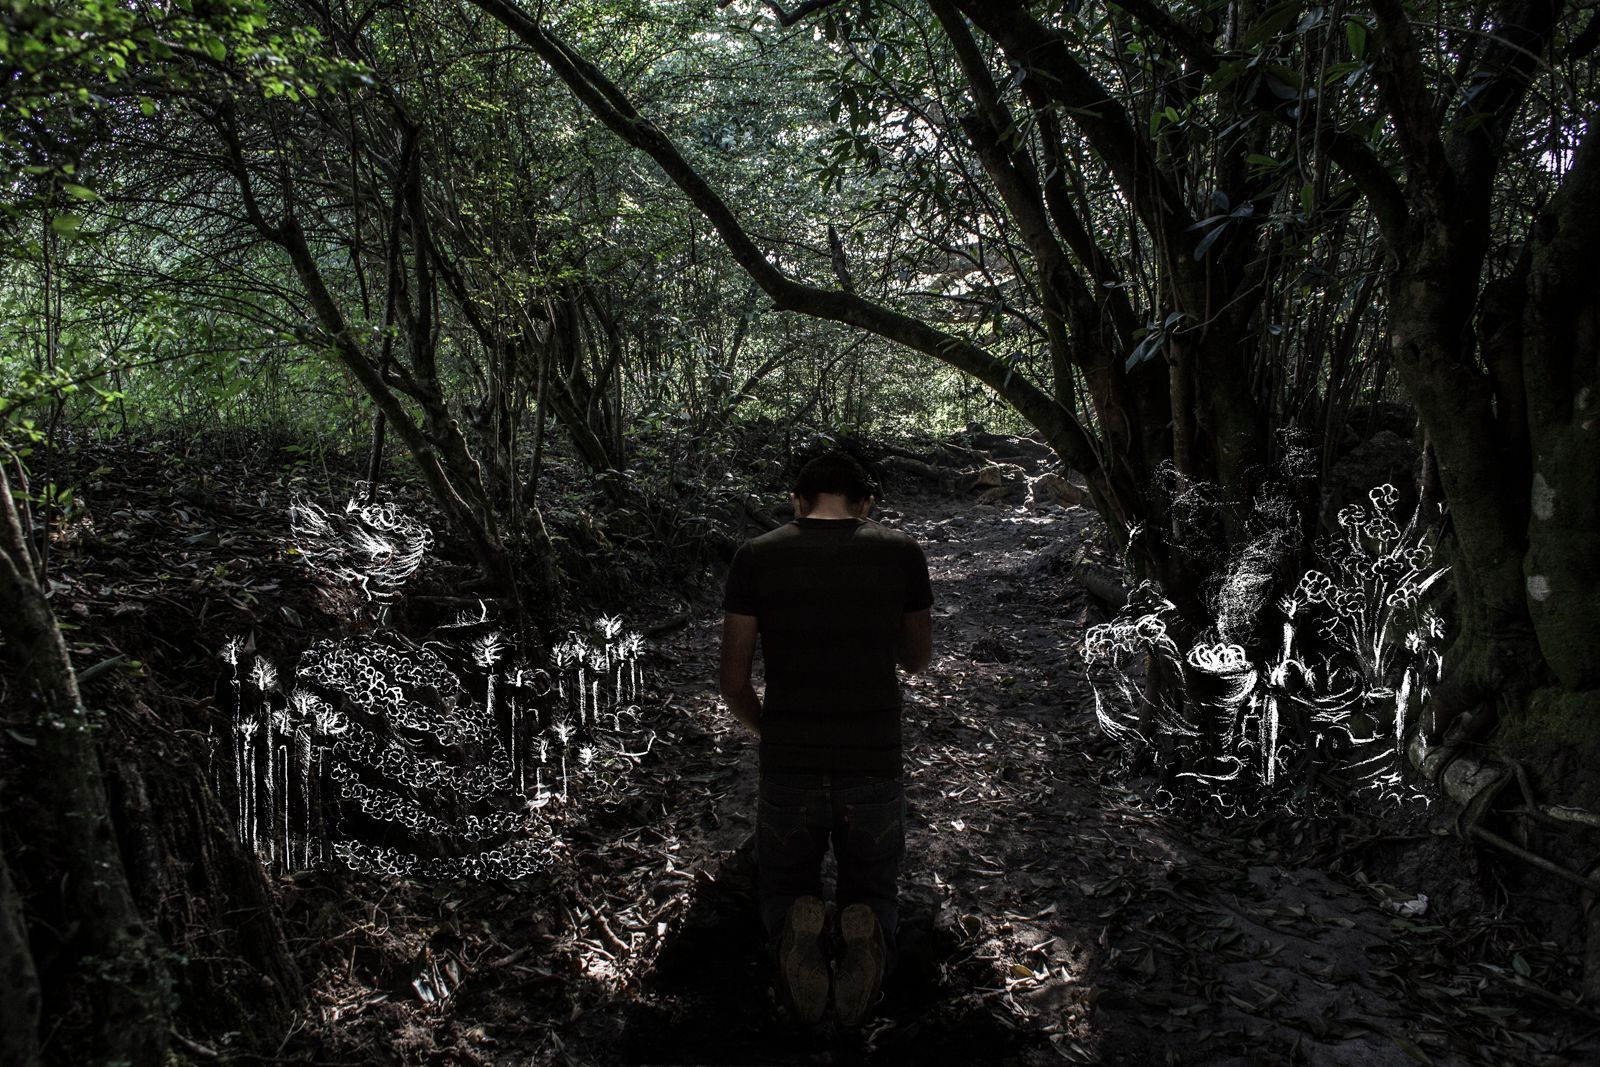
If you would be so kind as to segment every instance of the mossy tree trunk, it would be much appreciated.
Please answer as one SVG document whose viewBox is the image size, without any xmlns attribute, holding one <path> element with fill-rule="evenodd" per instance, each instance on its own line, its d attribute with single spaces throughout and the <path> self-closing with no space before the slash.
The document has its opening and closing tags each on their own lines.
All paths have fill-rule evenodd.
<svg viewBox="0 0 1600 1067">
<path fill-rule="evenodd" d="M 1600 243 L 1600 131 L 1592 121 L 1565 188 L 1536 222 L 1521 331 L 1524 356 L 1527 423 L 1532 465 L 1528 486 L 1530 520 L 1523 566 L 1528 608 L 1544 659 L 1560 686 L 1576 691 L 1600 688 L 1600 464 L 1600 296 L 1591 261 Z"/>
<path fill-rule="evenodd" d="M 1398 3 L 1377 3 L 1379 90 L 1396 125 L 1404 166 L 1399 209 L 1383 228 L 1394 262 L 1389 281 L 1390 329 L 1396 365 L 1428 435 L 1449 512 L 1458 630 L 1425 726 L 1435 740 L 1466 714 L 1482 727 L 1500 720 L 1506 737 L 1520 738 L 1516 750 L 1565 802 L 1600 800 L 1592 774 L 1551 774 L 1550 743 L 1584 745 L 1586 767 L 1600 759 L 1592 724 L 1567 722 L 1549 709 L 1586 706 L 1560 695 L 1579 695 L 1600 685 L 1600 658 L 1593 653 L 1600 623 L 1600 359 L 1600 295 L 1587 262 L 1600 240 L 1600 134 L 1591 123 L 1559 190 L 1532 220 L 1516 268 L 1503 278 L 1486 282 L 1496 172 L 1505 161 L 1507 133 L 1555 28 L 1561 4 L 1501 4 L 1483 67 L 1492 74 L 1460 102 L 1442 131 L 1435 119 L 1442 105 L 1425 81 L 1411 27 Z M 1517 722 L 1538 704 L 1542 728 L 1530 733 Z"/>
</svg>

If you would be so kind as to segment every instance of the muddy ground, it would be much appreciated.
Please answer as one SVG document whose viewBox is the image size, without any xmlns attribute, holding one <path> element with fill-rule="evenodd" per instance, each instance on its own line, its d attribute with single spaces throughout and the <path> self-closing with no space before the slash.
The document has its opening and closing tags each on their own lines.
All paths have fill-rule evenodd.
<svg viewBox="0 0 1600 1067">
<path fill-rule="evenodd" d="M 1458 839 L 1447 803 L 1323 820 L 1287 817 L 1223 821 L 1160 812 L 1118 749 L 1099 735 L 1079 652 L 1083 628 L 1102 617 L 1069 574 L 1078 547 L 1103 540 L 1090 512 L 1074 507 L 978 506 L 970 496 L 899 490 L 879 517 L 923 543 L 935 586 L 935 662 L 904 686 L 909 855 L 902 882 L 901 959 L 874 1020 L 860 1036 L 796 1032 L 778 1013 L 762 958 L 750 853 L 756 783 L 755 741 L 719 707 L 715 687 L 721 577 L 709 571 L 685 621 L 651 639 L 644 704 L 660 741 L 637 770 L 626 802 L 603 810 L 553 812 L 558 861 L 523 882 L 417 884 L 324 868 L 274 883 L 312 1001 L 270 1060 L 214 1039 L 179 1038 L 195 1061 L 514 1065 L 542 1063 L 1090 1063 L 1227 1065 L 1574 1064 L 1600 1062 L 1600 1017 L 1570 1002 L 1578 967 L 1568 930 L 1522 922 L 1497 893 L 1495 870 Z M 162 647 L 150 648 L 149 671 L 177 699 L 211 655 L 195 627 L 151 626 L 164 600 L 188 602 L 178 580 L 209 590 L 199 618 L 212 638 L 255 618 L 265 646 L 332 625 L 341 612 L 288 558 L 245 545 L 279 503 L 262 498 L 260 514 L 219 518 L 201 493 L 176 506 L 165 486 L 123 504 L 122 528 L 148 521 L 148 534 L 115 533 L 109 520 L 56 589 L 78 623 L 107 614 L 128 624 L 123 644 L 158 640 L 184 668 L 162 671 Z M 166 535 L 161 581 L 113 583 L 84 561 L 110 548 L 132 559 Z M 668 596 L 645 587 L 616 609 L 634 626 L 680 614 Z M 412 979 L 447 964 L 452 995 L 422 1004 Z"/>
</svg>

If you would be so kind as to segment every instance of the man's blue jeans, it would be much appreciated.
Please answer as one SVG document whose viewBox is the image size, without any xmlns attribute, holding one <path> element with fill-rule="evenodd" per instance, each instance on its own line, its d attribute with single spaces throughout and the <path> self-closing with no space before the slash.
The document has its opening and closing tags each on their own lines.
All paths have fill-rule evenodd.
<svg viewBox="0 0 1600 1067">
<path fill-rule="evenodd" d="M 822 896 L 821 865 L 831 839 L 838 870 L 835 898 L 837 913 L 856 901 L 870 905 L 876 916 L 892 961 L 895 955 L 899 868 L 904 856 L 904 796 L 901 778 L 835 773 L 763 772 L 759 786 L 756 855 L 759 907 L 769 938 L 769 949 L 775 952 L 789 907 L 799 896 Z"/>
</svg>

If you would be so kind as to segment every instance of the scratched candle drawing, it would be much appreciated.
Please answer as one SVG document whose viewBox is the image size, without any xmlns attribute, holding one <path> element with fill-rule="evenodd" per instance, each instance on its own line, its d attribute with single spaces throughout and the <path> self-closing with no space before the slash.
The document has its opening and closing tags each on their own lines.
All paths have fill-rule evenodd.
<svg viewBox="0 0 1600 1067">
<path fill-rule="evenodd" d="M 1186 793 L 1229 813 L 1260 811 L 1268 804 L 1315 809 L 1316 795 L 1310 788 L 1320 774 L 1389 800 L 1427 797 L 1405 790 L 1403 747 L 1441 673 L 1444 620 L 1423 601 L 1448 568 L 1434 566 L 1430 539 L 1415 513 L 1402 529 L 1392 514 L 1399 495 L 1392 483 L 1372 488 L 1365 502 L 1346 506 L 1338 514 L 1339 534 L 1318 543 L 1318 566 L 1304 570 L 1288 592 L 1267 604 L 1272 551 L 1246 551 L 1223 578 L 1211 602 L 1218 621 L 1185 649 L 1168 634 L 1177 610 L 1150 582 L 1141 583 L 1114 620 L 1088 628 L 1083 647 L 1101 730 L 1130 750 L 1151 752 L 1170 777 L 1156 797 L 1165 804 Z M 1252 654 L 1237 637 L 1260 612 L 1272 612 L 1279 624 L 1277 641 Z M 1141 666 L 1176 682 L 1165 688 L 1142 686 L 1136 676 Z"/>
<path fill-rule="evenodd" d="M 221 649 L 225 677 L 218 690 L 231 749 L 217 774 L 219 793 L 231 799 L 239 840 L 276 874 L 335 862 L 370 873 L 431 878 L 523 878 L 547 864 L 553 837 L 549 817 L 561 808 L 610 803 L 621 796 L 628 774 L 655 742 L 637 703 L 643 640 L 614 616 L 602 616 L 585 632 L 571 631 L 536 663 L 521 656 L 481 603 L 417 644 L 392 631 L 311 642 L 285 674 L 234 636 Z M 388 502 L 359 504 L 353 498 L 341 514 L 298 500 L 290 515 L 297 553 L 320 575 L 349 583 L 382 608 L 393 604 L 432 544 L 431 532 Z"/>
</svg>

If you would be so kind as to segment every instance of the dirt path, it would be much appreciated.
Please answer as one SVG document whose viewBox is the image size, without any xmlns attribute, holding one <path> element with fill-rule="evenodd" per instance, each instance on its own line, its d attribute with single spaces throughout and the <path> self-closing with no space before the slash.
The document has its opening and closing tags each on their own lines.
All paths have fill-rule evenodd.
<svg viewBox="0 0 1600 1067">
<path fill-rule="evenodd" d="M 817 1063 L 869 1057 L 882 1062 L 1374 1065 L 1591 1062 L 1583 1050 L 1559 1053 L 1536 997 L 1517 966 L 1475 962 L 1462 945 L 1472 934 L 1395 911 L 1410 890 L 1334 878 L 1289 858 L 1314 828 L 1287 820 L 1219 834 L 1163 815 L 1105 775 L 1113 754 L 1098 736 L 1075 647 L 1088 614 L 1065 571 L 1088 521 L 1083 511 L 1052 508 L 1048 514 L 978 507 L 943 497 L 907 503 L 901 525 L 925 544 L 935 585 L 936 663 L 906 686 L 908 857 L 902 892 L 904 962 L 889 986 L 877 1020 L 858 1041 L 800 1036 L 778 1023 L 763 967 L 748 851 L 756 784 L 755 743 L 717 709 L 712 691 L 719 614 L 708 608 L 666 644 L 664 675 L 694 750 L 679 749 L 686 787 L 662 813 L 679 865 L 694 876 L 630 995 L 593 1006 L 564 1047 L 575 1061 L 647 1063 Z"/>
<path fill-rule="evenodd" d="M 655 640 L 642 701 L 660 737 L 617 804 L 547 808 L 557 842 L 552 864 L 520 882 L 428 883 L 364 875 L 334 865 L 277 879 L 276 894 L 311 1003 L 282 1039 L 276 1062 L 524 1067 L 548 1063 L 820 1063 L 824 1062 L 1226 1064 L 1600 1064 L 1600 1014 L 1563 1004 L 1560 992 L 1577 987 L 1575 955 L 1503 918 L 1494 872 L 1453 836 L 1447 809 L 1395 821 L 1272 819 L 1214 826 L 1155 811 L 1097 729 L 1077 647 L 1096 615 L 1068 571 L 1081 541 L 1097 539 L 1083 510 L 1028 511 L 939 496 L 896 496 L 904 515 L 885 515 L 924 543 L 935 582 L 935 665 L 905 686 L 909 860 L 902 882 L 902 958 L 874 1023 L 859 1040 L 798 1036 L 778 1023 L 762 958 L 748 851 L 757 778 L 755 744 L 716 703 L 717 590 L 709 590 L 685 626 Z M 284 479 L 243 496 L 171 495 L 161 453 L 118 453 L 119 477 L 89 484 L 98 509 L 61 548 L 56 609 L 72 620 L 73 653 L 91 664 L 117 652 L 147 664 L 137 682 L 103 677 L 89 695 L 166 737 L 202 745 L 215 725 L 210 691 L 222 634 L 252 632 L 267 655 L 288 658 L 308 633 L 342 633 L 351 609 L 281 550 Z M 649 582 L 631 602 L 606 606 L 635 625 L 675 613 Z M 261 470 L 217 467 L 216 485 L 262 485 Z M 423 1001 L 417 979 L 443 974 L 448 995 Z M 219 1037 L 220 1061 L 260 1062 Z M 442 565 L 432 581 L 447 591 L 455 571 Z"/>
<path fill-rule="evenodd" d="M 314 1002 L 279 1050 L 284 1061 L 525 1067 L 530 1064 L 1087 1063 L 1229 1065 L 1571 1064 L 1600 1062 L 1599 1017 L 1557 1011 L 1555 990 L 1573 988 L 1574 959 L 1484 910 L 1484 883 L 1443 813 L 1416 818 L 1400 833 L 1370 821 L 1239 820 L 1218 828 L 1155 811 L 1097 729 L 1078 651 L 1084 626 L 1098 619 L 1068 571 L 1089 525 L 1086 511 L 982 507 L 953 497 L 904 497 L 888 517 L 924 543 L 935 583 L 935 664 L 904 688 L 909 857 L 902 881 L 902 956 L 875 1021 L 859 1039 L 797 1034 L 780 1023 L 763 962 L 749 851 L 756 789 L 756 745 L 716 703 L 717 591 L 709 591 L 686 625 L 655 640 L 643 702 L 660 737 L 619 805 L 552 813 L 556 860 L 541 874 L 516 882 L 423 884 L 321 868 L 278 880 L 286 930 Z M 631 625 L 673 613 L 642 587 L 637 602 L 619 606 Z M 423 1003 L 414 982 L 424 973 L 449 973 L 449 996 Z M 1434 900 L 1421 916 L 1397 911 L 1422 889 Z M 317 601 L 302 594 L 294 609 L 310 621 Z M 194 636 L 197 663 L 216 651 Z"/>
</svg>

